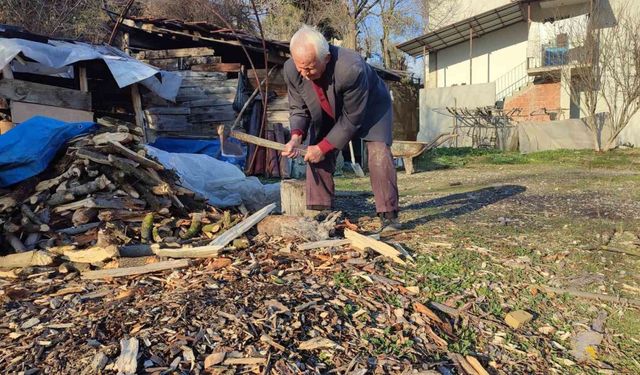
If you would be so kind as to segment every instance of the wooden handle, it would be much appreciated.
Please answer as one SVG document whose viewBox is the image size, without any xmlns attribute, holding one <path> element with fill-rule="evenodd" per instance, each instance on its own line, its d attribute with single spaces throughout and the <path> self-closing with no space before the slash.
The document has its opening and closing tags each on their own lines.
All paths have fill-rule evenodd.
<svg viewBox="0 0 640 375">
<path fill-rule="evenodd" d="M 276 150 L 283 151 L 285 150 L 285 144 L 273 141 L 268 140 L 241 132 L 235 131 L 230 131 L 229 135 L 239 140 L 252 144 Z M 305 156 L 306 154 L 306 149 L 299 149 L 300 155 Z"/>
</svg>

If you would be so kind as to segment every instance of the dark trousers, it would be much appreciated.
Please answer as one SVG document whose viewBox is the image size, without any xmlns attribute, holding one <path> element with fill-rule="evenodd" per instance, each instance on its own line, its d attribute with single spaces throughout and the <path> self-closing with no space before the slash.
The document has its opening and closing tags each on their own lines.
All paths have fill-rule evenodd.
<svg viewBox="0 0 640 375">
<path fill-rule="evenodd" d="M 398 196 L 397 177 L 390 148 L 383 142 L 366 142 L 370 179 L 375 201 L 377 213 L 398 213 Z M 318 163 L 311 163 L 307 164 L 306 190 L 307 208 L 319 210 L 332 208 L 334 199 L 335 187 L 333 179 L 338 151 L 335 150 L 325 155 L 325 159 Z"/>
</svg>

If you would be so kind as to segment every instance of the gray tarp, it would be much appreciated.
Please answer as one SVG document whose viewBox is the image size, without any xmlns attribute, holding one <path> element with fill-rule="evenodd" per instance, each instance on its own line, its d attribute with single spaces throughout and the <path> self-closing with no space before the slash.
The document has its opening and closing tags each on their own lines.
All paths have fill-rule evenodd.
<svg viewBox="0 0 640 375">
<path fill-rule="evenodd" d="M 132 58 L 123 52 L 113 47 L 106 45 L 92 45 L 80 42 L 70 42 L 55 40 L 50 40 L 47 44 L 28 40 L 0 38 L 0 70 L 8 64 L 20 53 L 46 67 L 54 69 L 61 69 L 72 64 L 82 61 L 95 60 L 103 60 L 106 64 L 120 88 L 139 82 L 164 99 L 174 101 L 182 80 L 180 76 L 174 73 L 163 71 Z"/>
</svg>

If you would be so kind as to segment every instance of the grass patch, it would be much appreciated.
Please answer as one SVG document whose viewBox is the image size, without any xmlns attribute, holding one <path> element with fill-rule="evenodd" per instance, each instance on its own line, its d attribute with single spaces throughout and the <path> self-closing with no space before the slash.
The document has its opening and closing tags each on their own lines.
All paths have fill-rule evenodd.
<svg viewBox="0 0 640 375">
<path fill-rule="evenodd" d="M 489 165 L 541 164 L 558 164 L 580 166 L 591 168 L 626 168 L 630 165 L 640 163 L 640 150 L 633 149 L 629 150 L 616 150 L 598 153 L 590 150 L 558 150 L 544 151 L 527 154 L 521 154 L 517 152 L 504 152 L 493 149 L 475 149 L 467 147 L 459 148 L 440 148 L 428 151 L 418 158 L 415 162 L 419 169 L 428 171 L 442 169 L 458 168 L 466 166 Z"/>
</svg>

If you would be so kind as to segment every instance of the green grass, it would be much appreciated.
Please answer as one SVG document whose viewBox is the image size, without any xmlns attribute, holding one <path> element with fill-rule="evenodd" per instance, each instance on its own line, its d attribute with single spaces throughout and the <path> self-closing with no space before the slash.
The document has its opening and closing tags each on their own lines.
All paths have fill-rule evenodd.
<svg viewBox="0 0 640 375">
<path fill-rule="evenodd" d="M 557 164 L 580 166 L 591 168 L 628 168 L 628 166 L 639 162 L 635 161 L 640 157 L 640 150 L 633 149 L 629 150 L 615 150 L 608 152 L 599 153 L 589 150 L 561 150 L 545 151 L 527 154 L 521 154 L 517 152 L 504 152 L 493 149 L 475 149 L 467 147 L 460 148 L 438 148 L 425 153 L 414 162 L 420 170 L 431 170 L 455 168 L 477 165 L 541 164 Z"/>
</svg>

